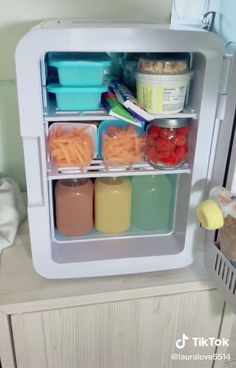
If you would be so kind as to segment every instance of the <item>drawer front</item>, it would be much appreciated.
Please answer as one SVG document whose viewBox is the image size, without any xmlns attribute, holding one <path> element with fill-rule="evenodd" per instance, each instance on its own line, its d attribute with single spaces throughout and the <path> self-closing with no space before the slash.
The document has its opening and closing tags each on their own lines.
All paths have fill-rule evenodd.
<svg viewBox="0 0 236 368">
<path fill-rule="evenodd" d="M 174 295 L 100 304 L 17 315 L 12 315 L 12 322 L 17 364 L 17 368 L 85 368 L 98 367 L 141 368 L 174 367 L 189 368 L 189 361 L 171 360 L 172 353 L 191 354 L 214 354 L 215 347 L 194 347 L 191 337 L 218 337 L 223 309 L 223 302 L 216 290 L 205 291 Z M 176 340 L 181 337 L 184 332 L 189 338 L 185 347 L 179 351 L 176 346 Z M 191 367 L 211 367 L 212 361 L 192 361 Z"/>
</svg>

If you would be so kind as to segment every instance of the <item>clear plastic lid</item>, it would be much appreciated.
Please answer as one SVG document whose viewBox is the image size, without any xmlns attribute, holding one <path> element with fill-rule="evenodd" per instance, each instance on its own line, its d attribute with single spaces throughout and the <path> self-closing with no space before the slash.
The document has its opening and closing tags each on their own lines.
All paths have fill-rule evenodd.
<svg viewBox="0 0 236 368">
<path fill-rule="evenodd" d="M 171 56 L 167 56 L 160 54 L 161 55 L 157 55 L 149 57 L 142 57 L 139 59 L 138 68 L 138 72 L 141 73 L 161 75 L 172 75 L 185 74 L 189 72 L 188 63 L 188 58 L 186 57 Z"/>
<path fill-rule="evenodd" d="M 95 125 L 91 124 L 67 123 L 55 123 L 50 126 L 49 132 L 48 145 L 50 156 L 52 162 L 55 167 L 73 167 L 84 168 L 90 165 L 93 158 L 96 154 L 96 135 L 97 129 Z"/>
<path fill-rule="evenodd" d="M 70 52 L 56 52 L 54 53 L 49 53 L 48 55 L 49 65 L 59 67 L 57 66 L 72 65 L 78 65 L 84 63 L 90 64 L 94 64 L 96 63 L 101 64 L 105 67 L 111 66 L 111 59 L 109 55 L 105 53 L 92 52 L 88 53 Z"/>
</svg>

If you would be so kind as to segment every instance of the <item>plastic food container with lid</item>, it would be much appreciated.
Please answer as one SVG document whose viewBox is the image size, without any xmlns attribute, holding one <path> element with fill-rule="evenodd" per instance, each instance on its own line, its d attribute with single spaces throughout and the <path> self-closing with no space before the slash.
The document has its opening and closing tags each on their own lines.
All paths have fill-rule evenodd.
<svg viewBox="0 0 236 368">
<path fill-rule="evenodd" d="M 153 59 L 149 58 L 140 58 L 138 66 L 138 72 L 136 75 L 137 99 L 141 106 L 151 113 L 156 114 L 160 114 L 177 113 L 183 110 L 188 86 L 191 78 L 192 73 L 188 68 L 187 60 L 175 58 L 160 59 L 156 58 Z"/>
<path fill-rule="evenodd" d="M 129 167 L 133 165 L 138 164 L 144 161 L 145 147 L 145 142 L 146 142 L 144 130 L 141 128 L 128 123 L 124 121 L 118 120 L 120 121 L 105 121 L 101 123 L 98 129 L 99 148 L 99 152 L 102 157 L 107 168 L 122 167 Z"/>
<path fill-rule="evenodd" d="M 64 87 L 57 84 L 49 84 L 47 87 L 47 92 L 55 94 L 56 98 L 56 104 L 58 109 L 64 111 L 80 111 L 89 110 L 93 111 L 100 108 L 101 101 L 101 97 L 102 93 L 107 92 L 108 88 L 107 86 L 89 87 Z"/>
<path fill-rule="evenodd" d="M 155 167 L 163 169 L 173 169 L 178 167 L 182 165 L 186 162 L 189 152 L 190 119 L 182 118 L 180 119 L 158 119 L 154 120 L 148 125 L 147 130 L 146 153 L 146 157 L 150 164 Z"/>
<path fill-rule="evenodd" d="M 220 248 L 223 254 L 229 259 L 232 264 L 236 267 L 236 197 L 230 192 L 224 188 L 220 187 L 215 187 L 211 189 L 209 195 L 209 199 L 201 202 L 197 208 L 197 216 L 199 221 L 204 229 L 209 230 L 215 230 L 219 229 L 219 238 Z"/>
<path fill-rule="evenodd" d="M 111 64 L 111 58 L 105 53 L 50 53 L 49 56 L 48 65 L 57 69 L 59 81 L 62 86 L 102 86 L 107 76 L 110 72 Z"/>
<path fill-rule="evenodd" d="M 94 124 L 70 123 L 54 123 L 49 127 L 48 147 L 51 161 L 53 165 L 58 168 L 68 168 L 70 167 L 83 169 L 90 165 L 92 160 L 96 155 L 97 128 Z"/>
</svg>

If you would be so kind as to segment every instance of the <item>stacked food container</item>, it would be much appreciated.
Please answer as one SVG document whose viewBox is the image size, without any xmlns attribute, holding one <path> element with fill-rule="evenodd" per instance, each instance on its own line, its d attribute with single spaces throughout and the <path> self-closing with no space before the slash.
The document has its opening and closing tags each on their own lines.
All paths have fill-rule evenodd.
<svg viewBox="0 0 236 368">
<path fill-rule="evenodd" d="M 72 111 L 79 110 L 97 110 L 100 106 L 101 98 L 101 94 L 107 90 L 106 78 L 110 71 L 111 65 L 111 61 L 108 55 L 104 53 L 95 53 L 91 54 L 87 53 L 55 53 L 49 56 L 48 64 L 50 68 L 55 68 L 58 75 L 59 83 L 50 83 L 47 87 L 48 92 L 55 94 L 57 107 L 60 110 L 68 110 Z"/>
</svg>

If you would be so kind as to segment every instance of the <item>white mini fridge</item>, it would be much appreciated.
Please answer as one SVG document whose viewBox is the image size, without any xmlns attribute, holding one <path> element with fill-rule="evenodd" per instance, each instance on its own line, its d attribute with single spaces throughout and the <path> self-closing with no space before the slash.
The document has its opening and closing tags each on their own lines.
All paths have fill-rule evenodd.
<svg viewBox="0 0 236 368">
<path fill-rule="evenodd" d="M 45 22 L 34 28 L 20 40 L 16 52 L 16 69 L 21 131 L 23 142 L 27 183 L 29 224 L 34 268 L 39 274 L 47 278 L 70 278 L 115 275 L 150 272 L 185 267 L 193 262 L 198 251 L 210 252 L 210 269 L 227 294 L 235 298 L 236 288 L 236 271 L 225 258 L 224 275 L 214 264 L 217 248 L 214 244 L 214 233 L 208 234 L 201 228 L 196 217 L 196 207 L 208 194 L 210 187 L 217 185 L 225 185 L 236 194 L 235 177 L 235 159 L 230 160 L 229 148 L 233 145 L 232 135 L 235 106 L 235 91 L 236 80 L 234 52 L 226 51 L 224 42 L 213 33 L 189 28 L 178 30 L 152 24 L 86 22 L 63 20 L 55 20 Z M 104 120 L 117 121 L 102 108 L 95 111 L 60 111 L 47 91 L 47 83 L 49 76 L 48 60 L 54 53 L 108 53 L 114 63 L 112 69 L 120 68 L 119 59 L 123 54 L 127 55 L 147 53 L 151 54 L 182 53 L 188 55 L 192 74 L 183 112 L 165 114 L 165 118 L 189 118 L 191 123 L 190 153 L 185 164 L 175 169 L 163 170 L 144 164 L 138 167 L 121 170 L 107 170 L 99 159 L 95 158 L 87 171 L 73 170 L 59 170 L 51 164 L 48 149 L 48 136 L 51 124 L 59 123 L 86 123 L 96 121 L 97 127 Z M 86 235 L 75 237 L 60 236 L 56 230 L 54 190 L 55 184 L 58 180 L 85 178 L 132 177 L 146 175 L 166 175 L 173 184 L 171 227 L 162 231 L 143 231 L 132 228 L 124 233 L 116 234 L 105 234 L 95 230 Z M 155 114 L 154 119 L 164 118 L 162 114 Z M 230 290 L 226 290 L 229 278 L 231 282 Z M 225 281 L 226 267 L 230 268 Z"/>
</svg>

